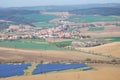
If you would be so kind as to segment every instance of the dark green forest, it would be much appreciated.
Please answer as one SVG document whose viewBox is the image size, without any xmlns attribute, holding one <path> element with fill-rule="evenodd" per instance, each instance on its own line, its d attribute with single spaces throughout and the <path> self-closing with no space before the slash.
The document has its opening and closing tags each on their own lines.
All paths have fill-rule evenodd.
<svg viewBox="0 0 120 80">
<path fill-rule="evenodd" d="M 0 19 L 3 20 L 12 21 L 17 24 L 22 24 L 20 23 L 24 24 L 28 24 L 33 25 L 29 23 L 36 21 L 34 20 L 22 18 L 18 18 L 14 15 L 22 15 L 35 14 L 40 14 L 40 12 L 38 11 L 22 10 L 18 10 L 10 9 L 0 9 Z"/>
<path fill-rule="evenodd" d="M 120 8 L 110 7 L 103 7 L 99 8 L 95 8 L 81 9 L 69 11 L 70 13 L 80 15 L 98 15 L 109 16 L 114 15 L 115 16 L 119 16 L 120 14 Z"/>
</svg>

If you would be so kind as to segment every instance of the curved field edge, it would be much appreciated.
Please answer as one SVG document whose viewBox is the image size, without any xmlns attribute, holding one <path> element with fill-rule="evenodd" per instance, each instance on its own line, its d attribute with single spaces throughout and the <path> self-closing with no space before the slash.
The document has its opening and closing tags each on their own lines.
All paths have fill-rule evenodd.
<svg viewBox="0 0 120 80">
<path fill-rule="evenodd" d="M 23 40 L 25 39 L 21 40 L 9 41 L 0 41 L 0 46 L 2 47 L 15 48 L 27 49 L 31 49 L 44 50 L 69 50 L 67 49 L 58 47 L 54 44 L 49 43 L 43 40 L 36 39 L 38 40 L 34 39 L 29 39 Z"/>
<path fill-rule="evenodd" d="M 99 46 L 87 48 L 78 48 L 85 51 L 88 51 L 97 53 L 107 55 L 112 55 L 118 57 L 120 57 L 120 53 L 119 55 L 120 51 L 120 42 L 112 42 L 114 43 L 110 43 Z"/>
</svg>

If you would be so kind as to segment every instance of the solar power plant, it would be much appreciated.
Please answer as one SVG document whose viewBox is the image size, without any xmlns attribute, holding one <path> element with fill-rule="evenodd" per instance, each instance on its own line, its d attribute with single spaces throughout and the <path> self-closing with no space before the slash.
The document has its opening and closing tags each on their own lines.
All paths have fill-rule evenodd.
<svg viewBox="0 0 120 80">
<path fill-rule="evenodd" d="M 23 75 L 24 74 L 24 70 L 28 68 L 27 67 L 31 65 L 32 64 L 0 64 L 0 77 L 5 77 L 16 76 Z"/>
<path fill-rule="evenodd" d="M 43 73 L 56 71 L 60 71 L 64 70 L 71 69 L 83 68 L 83 70 L 90 70 L 93 68 L 90 68 L 85 64 L 83 63 L 74 63 L 72 64 L 39 64 L 37 65 L 35 70 L 34 70 L 32 74 L 38 74 Z M 88 67 L 88 68 L 84 68 L 84 67 Z"/>
</svg>

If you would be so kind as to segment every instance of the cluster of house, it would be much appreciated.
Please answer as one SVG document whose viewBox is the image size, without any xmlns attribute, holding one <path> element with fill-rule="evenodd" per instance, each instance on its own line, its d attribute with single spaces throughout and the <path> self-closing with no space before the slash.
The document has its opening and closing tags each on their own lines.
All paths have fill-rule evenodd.
<svg viewBox="0 0 120 80">
<path fill-rule="evenodd" d="M 10 40 L 23 39 L 28 38 L 32 38 L 33 36 L 29 34 L 20 35 L 12 34 L 10 35 L 0 34 L 0 40 Z"/>
<path fill-rule="evenodd" d="M 8 29 L 6 29 L 6 32 L 19 32 L 28 31 L 32 29 L 33 29 L 33 27 L 28 25 L 10 25 Z"/>
<path fill-rule="evenodd" d="M 74 31 L 66 31 L 66 29 L 72 27 L 72 28 L 77 27 L 79 26 L 74 24 L 69 24 L 69 22 L 63 21 L 61 21 L 61 24 L 60 24 L 56 27 L 44 29 L 38 29 L 34 27 L 27 25 L 13 25 L 9 26 L 9 28 L 5 31 L 2 33 L 0 33 L 0 40 L 11 40 L 18 39 L 33 38 L 83 38 L 87 36 L 81 36 L 79 31 L 77 31 L 77 30 L 73 32 Z M 88 35 L 87 37 L 89 37 Z"/>
<path fill-rule="evenodd" d="M 74 41 L 76 42 L 72 42 L 72 46 L 79 47 L 88 47 L 97 46 L 103 44 L 102 42 L 98 41 Z"/>
<path fill-rule="evenodd" d="M 11 26 L 7 29 L 5 30 L 7 31 L 0 33 L 0 40 L 13 40 L 18 39 L 22 38 L 20 39 L 25 38 L 23 39 L 28 38 L 34 38 L 32 37 L 37 38 L 56 38 L 54 37 L 61 38 L 71 38 L 72 34 L 72 32 L 67 32 L 63 31 L 65 27 L 64 26 L 60 26 L 52 28 L 44 29 L 40 29 L 30 28 L 29 26 L 25 27 Z"/>
<path fill-rule="evenodd" d="M 51 28 L 39 30 L 39 31 L 33 33 L 34 36 L 37 36 L 41 38 L 49 38 L 47 37 L 53 38 L 57 37 L 58 38 L 71 38 L 72 34 L 72 32 L 67 32 L 63 31 L 64 29 L 64 27 L 63 26 L 59 26 L 57 27 Z"/>
</svg>

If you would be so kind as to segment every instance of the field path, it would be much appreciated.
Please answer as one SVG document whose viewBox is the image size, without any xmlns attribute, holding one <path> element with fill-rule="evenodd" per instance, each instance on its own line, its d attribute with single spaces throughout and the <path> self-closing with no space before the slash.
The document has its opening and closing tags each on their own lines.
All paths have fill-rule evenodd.
<svg viewBox="0 0 120 80">
<path fill-rule="evenodd" d="M 31 66 L 29 66 L 25 71 L 24 69 L 24 74 L 25 76 L 29 76 L 33 74 L 32 73 L 38 64 L 34 63 L 33 62 Z"/>
</svg>

